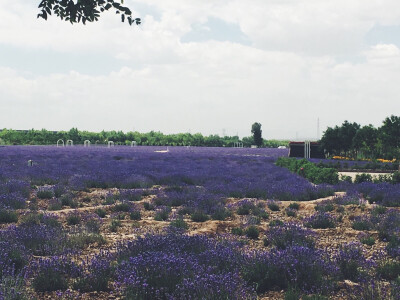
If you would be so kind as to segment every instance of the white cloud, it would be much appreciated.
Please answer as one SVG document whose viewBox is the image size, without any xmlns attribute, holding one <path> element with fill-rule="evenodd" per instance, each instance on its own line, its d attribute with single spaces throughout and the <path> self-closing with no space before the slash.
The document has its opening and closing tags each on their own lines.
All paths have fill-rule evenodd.
<svg viewBox="0 0 400 300">
<path fill-rule="evenodd" d="M 17 48 L 52 51 L 56 53 L 95 54 L 105 60 L 117 58 L 126 65 L 112 72 L 89 76 L 75 70 L 65 73 L 38 75 L 34 73 L 28 76 L 7 65 L 0 66 L 0 103 L 3 111 L 0 127 L 66 129 L 73 127 L 92 130 L 111 129 L 174 132 L 185 131 L 222 134 L 222 127 L 230 134 L 250 135 L 250 125 L 256 121 L 262 122 L 264 137 L 291 138 L 296 136 L 316 137 L 316 119 L 320 118 L 322 128 L 340 123 L 345 119 L 378 125 L 384 118 L 400 109 L 397 99 L 400 90 L 399 83 L 400 51 L 394 44 L 379 44 L 371 47 L 364 44 L 364 36 L 374 24 L 393 25 L 400 23 L 400 4 L 395 1 L 319 1 L 315 0 L 299 1 L 232 0 L 222 1 L 207 0 L 199 1 L 170 0 L 166 1 L 144 0 L 136 1 L 153 7 L 161 15 L 157 18 L 149 14 L 142 16 L 144 24 L 139 27 L 122 24 L 114 14 L 105 14 L 98 23 L 83 26 L 64 23 L 53 17 L 46 21 L 36 19 L 37 9 L 32 3 L 28 4 L 21 0 L 1 0 L 0 5 L 0 43 Z M 196 26 L 205 26 L 210 17 L 237 24 L 250 39 L 251 45 L 247 46 L 228 41 L 222 42 L 213 41 L 182 43 L 181 38 Z M 360 62 L 352 61 L 352 56 L 365 58 Z M 351 57 L 342 62 L 341 56 Z M 134 8 L 134 2 L 126 2 Z"/>
</svg>

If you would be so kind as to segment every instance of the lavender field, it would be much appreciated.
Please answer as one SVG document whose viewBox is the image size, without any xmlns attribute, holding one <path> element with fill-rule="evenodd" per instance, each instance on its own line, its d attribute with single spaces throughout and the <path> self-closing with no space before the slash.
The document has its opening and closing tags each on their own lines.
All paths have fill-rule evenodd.
<svg viewBox="0 0 400 300">
<path fill-rule="evenodd" d="M 400 299 L 400 210 L 400 189 L 398 184 L 382 183 L 369 183 L 354 184 L 342 182 L 336 185 L 312 184 L 302 177 L 274 164 L 277 158 L 288 154 L 286 149 L 258 149 L 171 147 L 135 147 L 74 147 L 8 146 L 0 149 L 0 299 L 300 299 Z"/>
</svg>

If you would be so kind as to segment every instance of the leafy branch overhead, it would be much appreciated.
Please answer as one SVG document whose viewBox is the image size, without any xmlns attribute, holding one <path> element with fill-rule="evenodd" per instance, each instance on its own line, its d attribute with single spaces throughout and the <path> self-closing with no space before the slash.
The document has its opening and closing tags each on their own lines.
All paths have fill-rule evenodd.
<svg viewBox="0 0 400 300">
<path fill-rule="evenodd" d="M 62 20 L 68 21 L 72 23 L 83 23 L 97 21 L 100 16 L 100 13 L 113 9 L 115 10 L 117 14 L 121 15 L 121 20 L 123 23 L 126 19 L 130 25 L 136 23 L 138 26 L 141 22 L 140 18 L 133 18 L 131 10 L 127 7 L 122 5 L 124 0 L 116 1 L 118 0 L 41 0 L 39 6 L 40 12 L 37 17 L 47 20 L 48 16 L 54 14 Z"/>
</svg>

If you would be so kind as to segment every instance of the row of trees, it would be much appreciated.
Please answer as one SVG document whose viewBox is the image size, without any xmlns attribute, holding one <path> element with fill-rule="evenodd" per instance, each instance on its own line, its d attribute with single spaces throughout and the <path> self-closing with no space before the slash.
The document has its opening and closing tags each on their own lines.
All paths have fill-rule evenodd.
<svg viewBox="0 0 400 300">
<path fill-rule="evenodd" d="M 147 133 L 133 132 L 129 132 L 125 133 L 121 131 L 102 131 L 98 133 L 85 131 L 80 131 L 76 128 L 73 128 L 68 131 L 48 131 L 44 129 L 40 130 L 28 130 L 24 131 L 18 130 L 3 129 L 0 133 L 0 143 L 8 145 L 55 145 L 59 139 L 65 140 L 73 140 L 74 144 L 83 144 L 85 140 L 90 140 L 92 144 L 106 144 L 112 140 L 115 144 L 126 145 L 130 145 L 132 141 L 136 141 L 138 145 L 163 146 L 197 146 L 220 147 L 232 147 L 235 142 L 242 142 L 244 147 L 249 147 L 255 143 L 253 137 L 246 137 L 240 140 L 238 136 L 226 136 L 222 137 L 215 135 L 204 136 L 200 133 L 192 134 L 188 133 L 170 134 L 165 134 L 153 131 Z M 261 146 L 278 146 L 287 143 L 278 141 L 264 141 Z"/>
<path fill-rule="evenodd" d="M 380 127 L 376 128 L 372 125 L 360 126 L 360 124 L 344 121 L 341 126 L 335 126 L 334 128 L 328 127 L 320 141 L 321 145 L 329 156 L 338 155 L 350 156 L 354 158 L 382 158 L 391 159 L 400 157 L 400 117 L 392 115 L 392 116 L 386 118 Z"/>
</svg>

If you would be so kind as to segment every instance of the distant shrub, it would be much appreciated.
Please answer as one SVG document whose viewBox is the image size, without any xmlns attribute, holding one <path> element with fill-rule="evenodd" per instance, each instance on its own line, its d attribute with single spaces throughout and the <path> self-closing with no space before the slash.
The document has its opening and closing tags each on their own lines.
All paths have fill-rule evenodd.
<svg viewBox="0 0 400 300">
<path fill-rule="evenodd" d="M 62 205 L 61 200 L 57 199 L 52 199 L 49 201 L 48 210 L 53 211 L 61 210 L 62 209 Z"/>
<path fill-rule="evenodd" d="M 66 221 L 67 219 L 67 224 L 70 225 L 76 225 L 80 224 L 81 220 L 81 216 L 77 213 L 73 213 L 68 215 Z"/>
<path fill-rule="evenodd" d="M 170 213 L 171 212 L 171 208 L 169 207 L 164 207 L 157 209 L 154 218 L 154 220 L 159 221 L 167 221 Z"/>
<path fill-rule="evenodd" d="M 378 276 L 386 280 L 390 281 L 395 279 L 399 277 L 400 275 L 400 262 L 392 259 L 383 259 L 385 260 L 379 262 L 376 271 Z"/>
<path fill-rule="evenodd" d="M 4 208 L 19 209 L 25 208 L 27 199 L 20 192 L 16 192 L 5 194 L 1 194 L 1 191 L 0 194 L 0 208 Z"/>
<path fill-rule="evenodd" d="M 367 230 L 367 231 L 372 229 L 373 227 L 373 225 L 369 217 L 365 216 L 356 216 L 352 224 L 352 228 L 356 230 L 362 231 Z"/>
<path fill-rule="evenodd" d="M 328 213 L 321 212 L 317 212 L 317 213 L 305 219 L 305 225 L 312 228 L 317 229 L 321 229 L 332 228 L 336 227 L 336 221 L 334 217 Z"/>
<path fill-rule="evenodd" d="M 138 190 L 134 189 L 136 190 L 120 190 L 119 192 L 120 196 L 120 200 L 125 201 L 139 201 L 143 198 L 144 194 L 144 191 L 142 190 Z"/>
<path fill-rule="evenodd" d="M 276 165 L 287 168 L 291 171 L 300 175 L 306 178 L 312 182 L 316 184 L 326 183 L 330 184 L 334 184 L 338 183 L 339 179 L 338 173 L 336 169 L 334 168 L 319 167 L 305 159 L 299 160 L 295 158 L 279 157 L 276 162 Z"/>
<path fill-rule="evenodd" d="M 371 246 L 375 244 L 375 239 L 371 236 L 365 234 L 360 237 L 360 241 L 361 243 L 366 245 Z"/>
<path fill-rule="evenodd" d="M 35 275 L 32 284 L 33 289 L 37 292 L 48 292 L 60 290 L 67 290 L 69 282 L 69 278 L 75 275 L 79 274 L 79 270 L 77 266 L 68 260 L 64 257 L 53 257 L 51 258 L 42 258 L 34 264 Z"/>
<path fill-rule="evenodd" d="M 253 226 L 249 226 L 245 231 L 246 236 L 251 239 L 258 239 L 259 233 L 259 231 L 257 227 L 252 225 Z"/>
<path fill-rule="evenodd" d="M 374 216 L 382 215 L 386 213 L 387 209 L 386 207 L 378 205 L 376 205 L 376 207 L 375 205 L 371 211 L 371 214 Z"/>
<path fill-rule="evenodd" d="M 61 205 L 64 206 L 68 206 L 72 208 L 77 208 L 78 206 L 78 202 L 73 199 L 73 195 L 68 193 L 69 194 L 65 194 L 60 197 Z"/>
<path fill-rule="evenodd" d="M 140 210 L 134 210 L 132 211 L 131 211 L 129 215 L 131 220 L 137 220 L 135 221 L 141 220 L 141 214 Z"/>
<path fill-rule="evenodd" d="M 351 183 L 352 183 L 352 177 L 347 175 L 340 175 L 340 179 L 339 180 L 344 182 Z"/>
<path fill-rule="evenodd" d="M 16 223 L 18 220 L 18 216 L 16 212 L 11 210 L 1 209 L 0 210 L 0 223 Z"/>
<path fill-rule="evenodd" d="M 177 213 L 180 215 L 189 215 L 193 213 L 194 209 L 190 207 L 184 206 L 182 206 L 182 207 L 178 209 Z"/>
<path fill-rule="evenodd" d="M 109 228 L 111 232 L 117 232 L 119 227 L 123 226 L 122 225 L 121 220 L 117 219 L 112 219 L 110 224 Z"/>
<path fill-rule="evenodd" d="M 392 173 L 392 183 L 396 184 L 400 183 L 400 171 L 394 171 L 396 172 Z"/>
<path fill-rule="evenodd" d="M 54 192 L 52 188 L 44 187 L 42 187 L 38 189 L 36 194 L 37 198 L 42 199 L 52 199 L 50 198 L 54 197 Z"/>
<path fill-rule="evenodd" d="M 273 211 L 279 211 L 280 209 L 279 203 L 275 201 L 268 201 L 267 205 L 270 210 Z"/>
<path fill-rule="evenodd" d="M 231 233 L 235 235 L 242 236 L 244 233 L 243 229 L 239 227 L 234 227 L 231 229 Z"/>
<path fill-rule="evenodd" d="M 277 247 L 279 249 L 285 249 L 290 246 L 296 245 L 301 246 L 305 246 L 309 248 L 314 247 L 315 243 L 315 234 L 312 230 L 304 228 L 298 224 L 294 223 L 285 223 L 284 225 L 271 227 L 267 232 L 267 238 L 270 244 Z"/>
<path fill-rule="evenodd" d="M 254 203 L 247 199 L 243 199 L 245 200 L 240 200 L 237 204 L 238 208 L 237 209 L 237 214 L 240 215 L 246 215 L 250 214 L 250 211 L 255 207 Z"/>
<path fill-rule="evenodd" d="M 272 220 L 269 222 L 269 226 L 273 227 L 274 226 L 281 226 L 285 223 L 284 222 L 278 219 L 274 219 L 276 220 Z"/>
<path fill-rule="evenodd" d="M 292 202 L 294 203 L 290 203 L 288 207 L 291 209 L 298 210 L 299 210 L 300 206 L 300 204 L 296 202 Z"/>
<path fill-rule="evenodd" d="M 81 232 L 79 233 L 70 235 L 68 238 L 68 242 L 69 246 L 73 249 L 84 249 L 89 245 L 93 244 L 97 244 L 98 246 L 102 245 L 106 243 L 106 241 L 102 235 L 97 233 L 91 233 Z M 111 229 L 112 232 L 116 232 L 117 230 L 113 231 L 113 229 Z"/>
<path fill-rule="evenodd" d="M 208 215 L 201 211 L 196 211 L 191 214 L 191 220 L 194 222 L 204 222 L 208 220 L 209 220 L 209 219 Z"/>
<path fill-rule="evenodd" d="M 81 272 L 80 276 L 75 280 L 73 284 L 73 288 L 82 292 L 103 291 L 108 291 L 109 289 L 108 283 L 114 274 L 114 270 L 111 264 L 111 258 L 106 255 L 108 254 L 101 254 L 96 256 L 89 261 L 84 261 L 82 268 L 86 271 Z"/>
<path fill-rule="evenodd" d="M 287 215 L 287 216 L 292 217 L 296 217 L 297 211 L 297 210 L 289 208 L 288 206 L 285 210 L 285 211 Z"/>
<path fill-rule="evenodd" d="M 249 255 L 246 263 L 243 268 L 243 276 L 248 282 L 256 287 L 258 294 L 277 288 L 284 289 L 295 286 L 304 293 L 310 292 L 327 291 L 332 288 L 331 280 L 336 275 L 336 271 L 334 263 L 325 252 L 317 249 L 312 249 L 301 246 L 294 246 L 281 250 L 276 248 L 269 251 L 256 251 Z"/>
<path fill-rule="evenodd" d="M 316 204 L 315 209 L 316 211 L 323 212 L 330 212 L 334 210 L 335 209 L 334 202 L 330 200 L 325 200 Z"/>
<path fill-rule="evenodd" d="M 106 214 L 106 211 L 103 209 L 100 208 L 96 209 L 95 213 L 101 218 L 105 218 Z"/>
<path fill-rule="evenodd" d="M 361 244 L 357 242 L 352 242 L 345 244 L 341 245 L 338 252 L 336 256 L 336 260 L 340 270 L 343 279 L 347 279 L 356 282 L 360 280 L 362 275 L 372 266 L 369 262 L 364 255 L 364 251 Z"/>
<path fill-rule="evenodd" d="M 150 210 L 154 210 L 155 207 L 149 202 L 144 202 L 143 205 L 145 210 L 150 211 Z"/>
<path fill-rule="evenodd" d="M 358 184 L 359 183 L 368 182 L 372 182 L 373 180 L 372 181 L 372 176 L 370 174 L 366 173 L 361 173 L 363 174 L 357 174 L 355 177 L 354 183 Z"/>
<path fill-rule="evenodd" d="M 170 226 L 181 229 L 186 230 L 190 227 L 188 225 L 183 218 L 178 218 L 174 220 L 173 219 L 170 223 Z"/>
<path fill-rule="evenodd" d="M 384 241 L 388 241 L 392 239 L 396 234 L 396 228 L 400 228 L 400 212 L 396 210 L 392 209 L 389 209 L 385 214 L 380 216 L 380 220 L 378 224 L 376 226 L 378 233 L 379 238 Z"/>
<path fill-rule="evenodd" d="M 212 213 L 211 218 L 214 220 L 219 220 L 223 221 L 224 220 L 232 215 L 230 211 L 227 209 L 223 207 L 221 207 L 217 209 Z"/>
<path fill-rule="evenodd" d="M 113 209 L 116 212 L 129 212 L 131 210 L 131 206 L 130 204 L 126 202 L 121 202 L 123 203 L 116 204 Z"/>
</svg>

